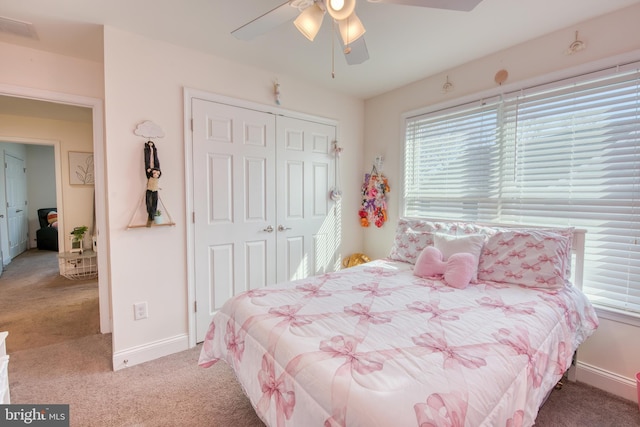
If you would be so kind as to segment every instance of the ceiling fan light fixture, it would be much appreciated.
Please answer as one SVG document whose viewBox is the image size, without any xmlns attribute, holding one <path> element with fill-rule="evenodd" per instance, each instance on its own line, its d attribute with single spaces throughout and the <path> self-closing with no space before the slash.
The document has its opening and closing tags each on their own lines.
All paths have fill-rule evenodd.
<svg viewBox="0 0 640 427">
<path fill-rule="evenodd" d="M 320 29 L 325 12 L 319 7 L 317 3 L 313 3 L 313 4 L 300 13 L 300 15 L 294 20 L 294 24 L 299 31 L 312 42 Z"/>
<path fill-rule="evenodd" d="M 354 12 L 355 8 L 355 0 L 327 0 L 325 4 L 327 11 L 334 20 L 341 21 L 348 18 Z"/>
<path fill-rule="evenodd" d="M 361 21 L 354 12 L 347 18 L 338 22 L 340 34 L 344 45 L 347 46 L 364 35 L 366 31 Z"/>
</svg>

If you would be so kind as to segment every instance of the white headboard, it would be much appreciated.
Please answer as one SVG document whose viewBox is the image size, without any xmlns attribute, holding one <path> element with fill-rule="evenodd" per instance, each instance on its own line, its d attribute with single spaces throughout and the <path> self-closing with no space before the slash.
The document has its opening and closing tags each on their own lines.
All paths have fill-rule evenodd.
<svg viewBox="0 0 640 427">
<path fill-rule="evenodd" d="M 572 273 L 572 280 L 575 286 L 582 290 L 583 284 L 583 279 L 584 265 L 586 230 L 584 229 L 575 229 L 573 234 L 572 249 L 573 256 L 572 261 L 573 270 Z"/>
</svg>

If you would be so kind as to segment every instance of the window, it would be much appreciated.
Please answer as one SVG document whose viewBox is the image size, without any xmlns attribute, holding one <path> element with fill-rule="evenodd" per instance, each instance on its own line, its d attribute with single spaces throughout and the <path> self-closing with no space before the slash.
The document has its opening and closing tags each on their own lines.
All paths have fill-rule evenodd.
<svg viewBox="0 0 640 427">
<path fill-rule="evenodd" d="M 584 290 L 595 304 L 630 313 L 640 314 L 640 73 L 637 64 L 630 64 L 624 71 L 622 67 L 547 85 L 525 89 L 496 98 L 406 118 L 404 197 L 403 215 L 488 222 L 523 223 L 539 225 L 570 226 L 587 229 L 584 281 Z"/>
</svg>

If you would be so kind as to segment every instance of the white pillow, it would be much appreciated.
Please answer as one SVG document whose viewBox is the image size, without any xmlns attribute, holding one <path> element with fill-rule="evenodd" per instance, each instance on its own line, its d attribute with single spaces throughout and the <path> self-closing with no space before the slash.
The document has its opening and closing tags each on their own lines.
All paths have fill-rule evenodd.
<svg viewBox="0 0 640 427">
<path fill-rule="evenodd" d="M 476 283 L 477 279 L 479 258 L 482 252 L 485 240 L 485 235 L 475 234 L 463 236 L 454 236 L 436 233 L 433 238 L 434 243 L 434 247 L 441 251 L 443 255 L 443 261 L 445 261 L 452 255 L 458 253 L 469 253 L 473 255 L 475 261 L 475 265 L 471 281 Z"/>
</svg>

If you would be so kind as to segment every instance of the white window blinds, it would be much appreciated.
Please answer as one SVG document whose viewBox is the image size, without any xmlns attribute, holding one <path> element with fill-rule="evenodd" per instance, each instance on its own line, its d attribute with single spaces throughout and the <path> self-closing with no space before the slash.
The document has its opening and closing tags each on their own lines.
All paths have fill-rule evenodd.
<svg viewBox="0 0 640 427">
<path fill-rule="evenodd" d="M 621 72 L 615 72 L 555 83 L 550 87 L 538 87 L 506 95 L 500 101 L 479 103 L 409 118 L 406 125 L 404 215 L 491 222 L 520 223 L 587 228 L 584 289 L 595 304 L 640 314 L 640 73 L 636 70 Z"/>
<path fill-rule="evenodd" d="M 499 174 L 498 113 L 499 104 L 496 99 L 491 101 L 481 101 L 474 105 L 469 105 L 408 120 L 406 124 L 404 203 L 406 216 L 441 216 L 453 219 L 473 218 L 488 220 L 493 218 L 496 207 Z"/>
</svg>

